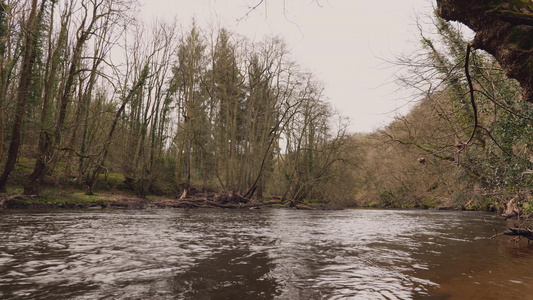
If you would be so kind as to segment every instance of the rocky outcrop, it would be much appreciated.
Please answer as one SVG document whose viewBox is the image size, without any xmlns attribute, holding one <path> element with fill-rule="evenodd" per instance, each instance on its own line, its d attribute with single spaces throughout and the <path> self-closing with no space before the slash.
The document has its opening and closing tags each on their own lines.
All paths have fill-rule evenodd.
<svg viewBox="0 0 533 300">
<path fill-rule="evenodd" d="M 472 48 L 484 50 L 493 55 L 500 63 L 506 73 L 506 75 L 519 81 L 523 89 L 523 99 L 533 103 L 533 0 L 437 0 L 438 8 L 438 14 L 443 18 L 450 21 L 458 21 L 470 27 L 476 34 L 472 44 Z"/>
</svg>

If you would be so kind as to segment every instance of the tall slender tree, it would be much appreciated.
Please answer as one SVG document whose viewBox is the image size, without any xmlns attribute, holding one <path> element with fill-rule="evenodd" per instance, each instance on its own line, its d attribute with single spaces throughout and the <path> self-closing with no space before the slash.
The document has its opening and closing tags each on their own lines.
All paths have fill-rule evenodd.
<svg viewBox="0 0 533 300">
<path fill-rule="evenodd" d="M 192 144 L 198 129 L 200 125 L 199 122 L 205 112 L 201 96 L 201 79 L 205 70 L 205 50 L 206 46 L 202 40 L 197 24 L 193 23 L 190 31 L 178 48 L 178 64 L 174 69 L 174 78 L 180 103 L 181 112 L 183 119 L 183 131 L 185 139 L 184 155 L 185 173 L 185 179 L 183 192 L 181 198 L 185 198 L 190 191 L 191 183 L 191 170 Z"/>
<path fill-rule="evenodd" d="M 38 41 L 41 37 L 41 23 L 45 7 L 46 0 L 44 0 L 39 4 L 37 0 L 32 0 L 29 13 L 27 19 L 23 22 L 24 34 L 24 44 L 22 64 L 17 91 L 17 102 L 9 147 L 7 160 L 2 174 L 0 177 L 0 192 L 6 192 L 6 185 L 9 175 L 13 170 L 18 156 L 21 143 L 21 135 L 23 128 L 23 119 L 25 114 L 26 106 L 31 85 L 32 72 L 35 66 L 35 62 L 38 51 L 37 47 Z"/>
</svg>

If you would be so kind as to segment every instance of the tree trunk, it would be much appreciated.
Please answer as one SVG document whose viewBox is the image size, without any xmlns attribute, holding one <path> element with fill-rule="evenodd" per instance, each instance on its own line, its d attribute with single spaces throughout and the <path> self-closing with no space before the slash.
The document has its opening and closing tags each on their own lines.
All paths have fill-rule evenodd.
<svg viewBox="0 0 533 300">
<path fill-rule="evenodd" d="M 63 93 L 60 100 L 58 118 L 53 135 L 53 144 L 57 147 L 60 147 L 63 134 L 65 120 L 66 120 L 68 104 L 72 97 L 74 82 L 75 77 L 78 71 L 80 62 L 82 57 L 82 51 L 86 41 L 87 41 L 91 34 L 96 21 L 102 15 L 93 15 L 91 20 L 87 28 L 85 28 L 86 21 L 89 15 L 88 10 L 84 16 L 78 29 L 79 34 L 75 45 L 70 63 L 69 70 L 66 80 Z M 38 161 L 25 187 L 25 193 L 28 194 L 39 190 L 39 184 L 43 179 L 51 163 L 50 161 Z M 58 153 L 52 147 L 52 143 L 46 143 L 41 150 L 41 155 L 52 157 Z"/>
<path fill-rule="evenodd" d="M 16 109 L 7 159 L 2 175 L 0 177 L 0 192 L 5 192 L 7 180 L 10 174 L 13 170 L 18 156 L 21 139 L 21 133 L 23 125 L 23 119 L 25 112 L 28 92 L 31 82 L 31 74 L 33 69 L 36 56 L 36 47 L 35 43 L 39 36 L 39 26 L 45 1 L 42 2 L 40 12 L 37 11 L 37 0 L 33 0 L 29 16 L 26 22 L 28 29 L 25 34 L 24 49 L 24 54 L 17 93 L 17 102 Z"/>
<path fill-rule="evenodd" d="M 38 156 L 34 167 L 34 171 L 30 176 L 24 187 L 24 193 L 28 195 L 38 194 L 44 176 L 39 175 L 46 173 L 46 164 L 50 157 L 49 149 L 51 148 L 51 137 L 47 129 L 49 118 L 50 102 L 57 88 L 53 83 L 58 80 L 59 73 L 58 68 L 60 67 L 61 59 L 60 59 L 64 54 L 65 48 L 62 43 L 66 43 L 67 35 L 67 23 L 63 19 L 61 29 L 55 49 L 52 49 L 52 43 L 51 38 L 53 23 L 53 19 L 51 19 L 49 33 L 49 55 L 47 59 L 45 77 L 43 100 L 41 111 L 41 119 L 40 121 L 41 131 L 39 135 L 38 149 Z"/>
<path fill-rule="evenodd" d="M 502 66 L 507 76 L 518 80 L 523 88 L 523 99 L 533 103 L 533 28 L 533 6 L 530 0 L 513 0 L 495 1 L 473 0 L 438 0 L 438 14 L 443 18 L 450 21 L 460 21 L 476 32 L 472 45 L 476 49 L 482 49 L 493 55 Z"/>
<path fill-rule="evenodd" d="M 6 133 L 5 126 L 6 126 L 5 113 L 4 109 L 2 109 L 5 105 L 9 81 L 7 77 L 7 67 L 6 65 L 9 60 L 6 56 L 8 52 L 7 49 L 8 40 L 10 35 L 8 26 L 8 13 L 6 4 L 2 0 L 0 3 L 0 158 L 2 158 L 4 154 Z"/>
</svg>

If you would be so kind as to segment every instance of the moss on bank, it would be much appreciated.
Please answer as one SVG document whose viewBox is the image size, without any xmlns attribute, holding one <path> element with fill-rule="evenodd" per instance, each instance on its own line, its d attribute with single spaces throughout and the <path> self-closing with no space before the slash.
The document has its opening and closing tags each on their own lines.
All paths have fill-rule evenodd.
<svg viewBox="0 0 533 300">
<path fill-rule="evenodd" d="M 97 196 L 90 196 L 80 192 L 63 190 L 65 191 L 56 190 L 54 191 L 47 191 L 38 196 L 29 196 L 21 194 L 11 194 L 13 193 L 0 194 L 0 208 L 11 208 L 15 209 L 36 208 L 75 208 L 102 207 L 106 207 L 106 202 L 104 199 Z"/>
</svg>

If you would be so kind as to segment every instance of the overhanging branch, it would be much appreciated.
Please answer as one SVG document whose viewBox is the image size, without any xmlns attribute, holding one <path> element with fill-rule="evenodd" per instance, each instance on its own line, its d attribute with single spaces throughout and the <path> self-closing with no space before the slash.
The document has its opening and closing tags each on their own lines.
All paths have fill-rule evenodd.
<svg viewBox="0 0 533 300">
<path fill-rule="evenodd" d="M 466 51 L 465 64 L 464 70 L 465 68 L 465 73 L 469 88 L 469 91 L 471 103 L 473 109 L 474 119 L 474 127 L 473 129 L 470 137 L 466 144 L 468 144 L 472 141 L 476 131 L 478 127 L 478 116 L 476 102 L 475 104 L 474 90 L 471 77 L 469 71 L 469 61 L 471 49 L 471 45 L 469 44 L 468 43 Z"/>
</svg>

